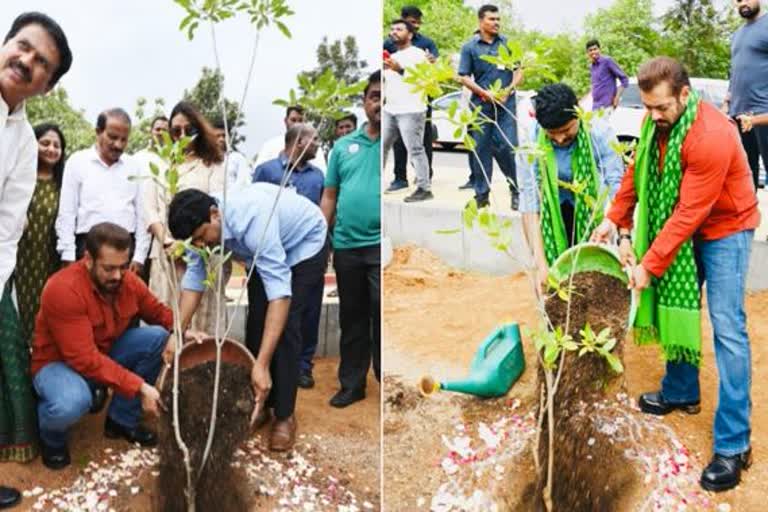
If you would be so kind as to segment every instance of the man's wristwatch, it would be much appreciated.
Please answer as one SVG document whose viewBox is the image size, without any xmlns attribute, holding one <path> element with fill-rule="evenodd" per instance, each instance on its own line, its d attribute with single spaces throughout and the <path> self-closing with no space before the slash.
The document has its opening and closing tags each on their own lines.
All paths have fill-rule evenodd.
<svg viewBox="0 0 768 512">
<path fill-rule="evenodd" d="M 619 244 L 625 239 L 629 241 L 631 244 L 632 240 L 631 234 L 627 233 L 623 233 L 625 234 L 619 234 L 618 241 Z"/>
</svg>

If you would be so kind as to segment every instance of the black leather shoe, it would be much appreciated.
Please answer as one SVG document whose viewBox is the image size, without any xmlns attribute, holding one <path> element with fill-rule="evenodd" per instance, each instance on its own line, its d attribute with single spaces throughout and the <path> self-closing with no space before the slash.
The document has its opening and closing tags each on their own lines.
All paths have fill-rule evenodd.
<svg viewBox="0 0 768 512">
<path fill-rule="evenodd" d="M 13 507 L 21 501 L 21 494 L 18 490 L 8 487 L 0 486 L 0 509 L 3 509 Z"/>
<path fill-rule="evenodd" d="M 330 405 L 339 408 L 343 408 L 352 404 L 365 398 L 365 391 L 361 389 L 351 390 L 340 389 L 330 400 Z"/>
<path fill-rule="evenodd" d="M 298 386 L 304 389 L 309 389 L 314 387 L 315 382 L 312 374 L 310 370 L 309 372 L 302 372 L 299 377 L 298 382 Z"/>
<path fill-rule="evenodd" d="M 90 410 L 89 409 L 90 414 L 97 414 L 102 411 L 107 401 L 108 394 L 106 386 L 100 385 L 96 385 L 92 390 L 92 404 Z"/>
<path fill-rule="evenodd" d="M 467 182 L 463 184 L 458 187 L 459 190 L 464 190 L 473 189 L 474 187 L 472 181 L 467 181 Z"/>
<path fill-rule="evenodd" d="M 488 198 L 475 198 L 476 203 L 478 209 L 490 206 L 490 202 Z"/>
<path fill-rule="evenodd" d="M 716 492 L 724 491 L 732 488 L 738 485 L 740 481 L 741 471 L 749 468 L 752 462 L 751 449 L 737 455 L 727 457 L 722 455 L 716 454 L 702 473 L 700 484 L 705 490 Z"/>
<path fill-rule="evenodd" d="M 419 188 L 417 188 L 412 194 L 404 198 L 404 202 L 417 202 L 432 199 L 434 197 L 431 191 L 429 191 Z"/>
<path fill-rule="evenodd" d="M 61 448 L 56 448 L 48 446 L 43 442 L 41 440 L 41 452 L 43 464 L 48 468 L 52 470 L 59 470 L 71 465 L 71 460 L 68 448 L 66 445 Z"/>
<path fill-rule="evenodd" d="M 123 426 L 112 420 L 108 416 L 105 422 L 104 433 L 107 438 L 115 439 L 122 438 L 132 443 L 137 443 L 145 447 L 149 447 L 157 445 L 157 435 L 152 431 L 145 428 L 140 425 L 132 429 Z"/>
<path fill-rule="evenodd" d="M 688 414 L 698 414 L 701 410 L 699 401 L 678 403 L 672 403 L 665 401 L 661 392 L 644 393 L 639 397 L 638 404 L 642 412 L 657 415 L 665 415 L 675 410 L 680 410 Z"/>
</svg>

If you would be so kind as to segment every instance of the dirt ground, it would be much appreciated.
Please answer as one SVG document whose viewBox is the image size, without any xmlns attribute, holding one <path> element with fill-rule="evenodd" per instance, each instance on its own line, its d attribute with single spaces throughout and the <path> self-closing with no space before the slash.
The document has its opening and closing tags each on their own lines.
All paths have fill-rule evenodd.
<svg viewBox="0 0 768 512">
<path fill-rule="evenodd" d="M 264 427 L 236 452 L 233 464 L 246 479 L 253 501 L 253 510 L 305 511 L 357 511 L 380 510 L 380 386 L 370 375 L 366 399 L 344 409 L 333 409 L 327 402 L 337 389 L 337 358 L 316 359 L 315 374 L 316 386 L 310 390 L 300 389 L 297 406 L 298 436 L 295 449 L 288 454 L 274 454 L 265 449 L 269 427 Z M 70 449 L 73 465 L 59 472 L 48 471 L 39 458 L 28 464 L 0 464 L 0 484 L 13 486 L 27 492 L 22 504 L 13 510 L 81 510 L 150 511 L 155 493 L 157 450 L 142 450 L 130 446 L 125 442 L 106 439 L 102 433 L 104 417 L 103 413 L 97 416 L 87 416 L 73 428 Z M 78 505 L 72 505 L 76 495 L 80 501 Z"/>
<path fill-rule="evenodd" d="M 416 383 L 425 373 L 442 380 L 462 377 L 478 345 L 496 325 L 517 320 L 523 329 L 537 326 L 538 317 L 530 283 L 525 275 L 494 277 L 454 270 L 423 249 L 406 247 L 396 249 L 391 265 L 384 271 L 384 364 L 385 372 L 384 437 L 384 502 L 387 510 L 521 510 L 535 473 L 530 449 L 535 439 L 535 355 L 528 339 L 524 339 L 527 369 L 505 399 L 484 400 L 443 391 L 425 399 L 416 392 Z M 752 436 L 754 463 L 735 490 L 715 495 L 703 491 L 696 483 L 711 454 L 712 423 L 717 397 L 717 375 L 708 319 L 705 312 L 703 359 L 701 374 L 702 413 L 692 416 L 677 412 L 660 419 L 639 413 L 633 400 L 642 392 L 658 389 L 664 366 L 656 347 L 638 347 L 627 341 L 624 356 L 626 394 L 620 393 L 615 401 L 585 405 L 585 413 L 593 416 L 612 445 L 615 441 L 636 470 L 636 481 L 627 487 L 620 510 L 672 510 L 763 511 L 768 494 L 768 415 L 761 399 L 768 397 L 768 383 L 758 378 L 762 360 L 768 357 L 768 332 L 759 330 L 760 320 L 768 314 L 768 292 L 749 294 L 747 303 L 754 375 L 752 386 Z"/>
</svg>

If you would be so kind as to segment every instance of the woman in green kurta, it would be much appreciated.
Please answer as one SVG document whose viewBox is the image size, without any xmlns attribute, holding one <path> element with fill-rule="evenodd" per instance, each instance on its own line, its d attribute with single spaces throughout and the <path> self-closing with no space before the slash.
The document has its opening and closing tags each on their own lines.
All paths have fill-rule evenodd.
<svg viewBox="0 0 768 512">
<path fill-rule="evenodd" d="M 27 212 L 27 222 L 18 247 L 17 262 L 14 274 L 6 286 L 0 301 L 0 461 L 29 461 L 36 456 L 36 432 L 35 403 L 29 372 L 30 347 L 42 289 L 49 276 L 58 269 L 59 259 L 55 249 L 56 245 L 54 224 L 57 216 L 60 189 L 64 164 L 65 140 L 59 128 L 52 124 L 41 124 L 34 129 L 38 143 L 38 171 L 36 188 Z M 18 313 L 11 298 L 12 288 L 16 289 Z"/>
</svg>

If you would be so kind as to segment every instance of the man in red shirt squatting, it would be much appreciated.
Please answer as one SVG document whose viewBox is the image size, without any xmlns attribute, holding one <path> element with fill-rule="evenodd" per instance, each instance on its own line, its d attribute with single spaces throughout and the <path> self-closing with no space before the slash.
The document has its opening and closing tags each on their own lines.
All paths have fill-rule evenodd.
<svg viewBox="0 0 768 512">
<path fill-rule="evenodd" d="M 155 298 L 137 275 L 128 271 L 133 249 L 132 236 L 123 228 L 110 222 L 92 226 L 86 237 L 86 251 L 83 258 L 52 276 L 43 290 L 39 314 L 36 319 L 31 368 L 34 386 L 39 396 L 38 417 L 43 463 L 51 469 L 61 469 L 71 463 L 67 443 L 68 431 L 87 411 L 98 412 L 91 388 L 99 383 L 113 388 L 115 394 L 109 407 L 105 424 L 105 437 L 124 439 L 149 447 L 157 443 L 156 434 L 140 425 L 142 410 L 157 415 L 159 407 L 159 392 L 153 385 L 158 375 L 173 322 L 172 312 Z M 128 328 L 136 315 L 151 326 Z"/>
<path fill-rule="evenodd" d="M 642 102 L 649 113 L 644 120 L 634 164 L 630 166 L 604 222 L 593 232 L 593 241 L 607 241 L 618 227 L 622 262 L 632 268 L 631 286 L 642 293 L 634 326 L 636 343 L 659 342 L 667 363 L 660 391 L 640 395 L 639 406 L 644 413 L 663 415 L 677 409 L 692 414 L 700 411 L 699 368 L 701 360 L 700 292 L 702 283 L 707 282 L 707 302 L 714 335 L 714 348 L 719 377 L 719 397 L 714 423 L 714 456 L 699 480 L 704 490 L 723 491 L 739 484 L 741 471 L 750 465 L 751 358 L 744 305 L 745 284 L 753 235 L 760 219 L 751 173 L 735 124 L 710 104 L 700 100 L 690 85 L 686 70 L 672 58 L 658 57 L 643 64 L 637 73 Z M 633 212 L 637 214 L 632 242 Z"/>
</svg>

